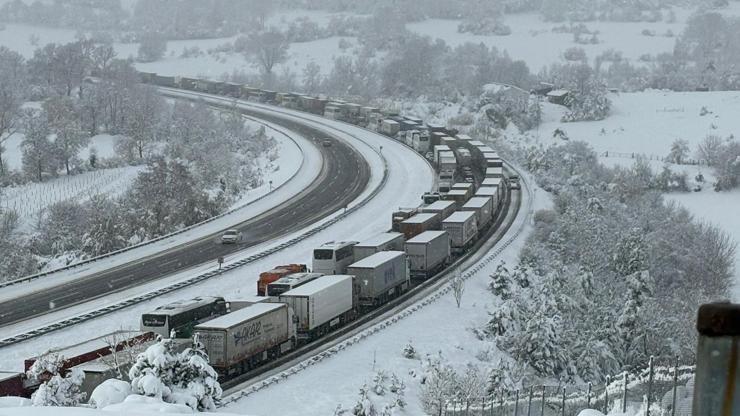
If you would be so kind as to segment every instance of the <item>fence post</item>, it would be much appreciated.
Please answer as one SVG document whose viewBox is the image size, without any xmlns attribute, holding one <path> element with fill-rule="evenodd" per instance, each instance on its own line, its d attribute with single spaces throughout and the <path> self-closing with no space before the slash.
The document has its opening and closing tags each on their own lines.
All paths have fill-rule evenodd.
<svg viewBox="0 0 740 416">
<path fill-rule="evenodd" d="M 605 397 L 604 410 L 604 414 L 608 414 L 608 410 L 609 396 L 608 388 L 610 383 L 610 376 L 607 376 L 606 378 Z"/>
<path fill-rule="evenodd" d="M 490 408 L 489 412 L 490 416 L 493 416 L 494 414 L 494 408 L 495 400 L 492 394 L 491 399 Z"/>
<path fill-rule="evenodd" d="M 542 387 L 542 396 L 541 411 L 540 416 L 544 416 L 545 402 L 546 387 L 544 384 Z"/>
<path fill-rule="evenodd" d="M 501 389 L 500 398 L 500 413 L 502 416 L 505 414 L 504 397 L 504 391 L 505 390 Z"/>
<path fill-rule="evenodd" d="M 677 389 L 678 375 L 678 357 L 676 357 L 675 360 L 674 366 L 674 370 L 672 398 L 672 405 L 671 416 L 675 416 L 676 410 Z"/>
<path fill-rule="evenodd" d="M 514 415 L 512 416 L 518 416 L 518 412 L 519 396 L 519 390 L 516 390 L 515 403 L 514 411 Z"/>
<path fill-rule="evenodd" d="M 565 416 L 566 402 L 566 390 L 565 386 L 563 386 L 562 399 L 562 409 L 561 416 Z"/>
<path fill-rule="evenodd" d="M 527 416 L 531 416 L 531 406 L 533 394 L 533 387 L 530 387 L 529 395 L 527 412 Z"/>
<path fill-rule="evenodd" d="M 649 374 L 647 390 L 647 405 L 646 412 L 645 416 L 650 416 L 650 412 L 651 400 L 652 390 L 654 365 L 653 360 L 653 356 L 650 356 L 649 363 Z"/>
<path fill-rule="evenodd" d="M 468 398 L 466 398 L 465 403 L 465 415 L 468 416 L 469 416 L 470 402 Z"/>
<path fill-rule="evenodd" d="M 740 365 L 740 304 L 732 304 L 728 302 L 704 304 L 699 308 L 697 322 L 698 340 L 696 354 L 696 365 L 692 413 L 696 416 L 725 415 L 740 415 Z"/>
<path fill-rule="evenodd" d="M 628 372 L 624 370 L 623 383 L 623 387 L 622 408 L 622 413 L 625 413 L 626 411 L 627 392 Z"/>
<path fill-rule="evenodd" d="M 587 409 L 590 408 L 590 404 L 592 387 L 591 383 L 589 382 L 587 386 L 587 402 L 586 407 Z"/>
</svg>

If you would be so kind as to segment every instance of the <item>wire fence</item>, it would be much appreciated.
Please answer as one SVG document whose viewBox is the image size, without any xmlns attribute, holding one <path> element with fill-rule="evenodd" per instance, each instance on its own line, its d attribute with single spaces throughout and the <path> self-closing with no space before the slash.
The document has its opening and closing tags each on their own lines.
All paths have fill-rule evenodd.
<svg viewBox="0 0 740 416">
<path fill-rule="evenodd" d="M 624 372 L 608 379 L 603 384 L 565 385 L 539 385 L 513 391 L 502 391 L 483 398 L 460 398 L 447 401 L 441 409 L 437 409 L 440 416 L 576 416 L 582 411 L 588 409 L 598 410 L 606 414 L 613 413 L 646 416 L 691 416 L 692 408 L 694 366 L 679 365 L 677 362 L 671 365 L 667 360 L 660 362 L 652 358 L 645 369 L 633 372 Z"/>
<path fill-rule="evenodd" d="M 681 165 L 707 166 L 707 161 L 703 159 L 683 159 L 678 162 L 667 157 L 653 154 L 634 152 L 630 153 L 622 152 L 605 151 L 600 154 L 599 157 L 612 158 L 643 159 L 653 161 L 658 161 L 666 163 L 673 163 Z"/>
</svg>

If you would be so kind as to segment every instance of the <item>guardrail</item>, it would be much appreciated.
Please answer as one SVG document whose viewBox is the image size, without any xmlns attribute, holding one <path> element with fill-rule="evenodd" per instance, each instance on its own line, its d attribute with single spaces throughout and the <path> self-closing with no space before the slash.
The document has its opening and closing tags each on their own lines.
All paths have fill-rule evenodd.
<svg viewBox="0 0 740 416">
<path fill-rule="evenodd" d="M 300 235 L 278 245 L 222 267 L 221 269 L 210 271 L 141 295 L 92 311 L 7 338 L 0 340 L 0 348 L 22 342 L 42 335 L 96 318 L 186 287 L 199 283 L 234 269 L 245 266 L 294 245 L 339 222 L 367 204 L 384 188 L 388 180 L 388 166 L 387 161 L 381 152 L 365 141 L 351 133 L 343 132 L 342 133 L 364 143 L 379 155 L 384 165 L 383 175 L 381 181 L 372 192 L 358 203 L 348 208 L 333 218 L 319 225 L 313 227 Z M 275 113 L 287 114 L 292 117 L 312 122 L 332 130 L 340 130 L 325 123 L 294 114 L 276 110 Z M 219 97 L 215 97 L 220 100 L 227 101 Z"/>
<path fill-rule="evenodd" d="M 453 290 L 453 283 L 449 282 L 416 304 L 405 309 L 400 313 L 389 318 L 333 346 L 302 361 L 279 373 L 244 388 L 222 399 L 217 406 L 224 407 L 252 394 L 279 383 L 296 374 L 335 355 L 351 346 L 356 344 L 402 320 L 412 315 L 427 306 L 435 302 Z M 526 190 L 528 195 L 524 219 L 514 233 L 508 238 L 490 254 L 477 262 L 474 267 L 468 269 L 460 276 L 464 280 L 469 279 L 495 259 L 512 243 L 520 236 L 533 213 L 533 203 L 534 195 L 525 178 L 517 168 L 509 165 L 507 166 L 521 177 L 522 188 Z M 443 278 L 456 271 L 447 272 Z"/>
<path fill-rule="evenodd" d="M 200 226 L 207 224 L 250 206 L 267 197 L 270 193 L 280 189 L 297 176 L 304 163 L 305 156 L 303 151 L 295 140 L 286 133 L 273 129 L 290 140 L 297 145 L 301 153 L 301 166 L 283 183 L 272 189 L 272 191 L 265 194 L 242 205 L 205 220 L 176 231 L 127 247 L 62 267 L 0 283 L 0 288 L 12 286 L 22 283 L 28 282 L 57 273 L 93 263 L 113 256 L 146 246 L 178 235 L 192 230 Z M 244 118 L 263 124 L 256 118 L 244 115 Z"/>
</svg>

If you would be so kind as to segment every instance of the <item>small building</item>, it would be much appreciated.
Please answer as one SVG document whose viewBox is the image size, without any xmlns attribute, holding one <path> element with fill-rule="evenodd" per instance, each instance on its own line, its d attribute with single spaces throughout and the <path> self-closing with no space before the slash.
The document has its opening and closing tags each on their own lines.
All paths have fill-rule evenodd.
<svg viewBox="0 0 740 416">
<path fill-rule="evenodd" d="M 547 93 L 546 96 L 549 102 L 560 105 L 566 105 L 566 102 L 571 93 L 568 89 L 558 89 L 557 90 L 553 90 Z"/>
</svg>

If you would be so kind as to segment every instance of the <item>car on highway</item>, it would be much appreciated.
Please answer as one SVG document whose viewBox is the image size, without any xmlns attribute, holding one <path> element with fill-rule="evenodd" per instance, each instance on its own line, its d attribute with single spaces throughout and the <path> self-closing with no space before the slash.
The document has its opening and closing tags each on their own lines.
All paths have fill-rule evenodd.
<svg viewBox="0 0 740 416">
<path fill-rule="evenodd" d="M 329 140 L 323 140 L 322 142 L 322 146 L 325 147 L 330 147 L 332 146 L 332 142 Z"/>
<path fill-rule="evenodd" d="M 221 243 L 224 244 L 233 244 L 238 242 L 240 238 L 241 234 L 238 230 L 232 229 L 231 229 L 224 232 L 221 237 Z"/>
</svg>

